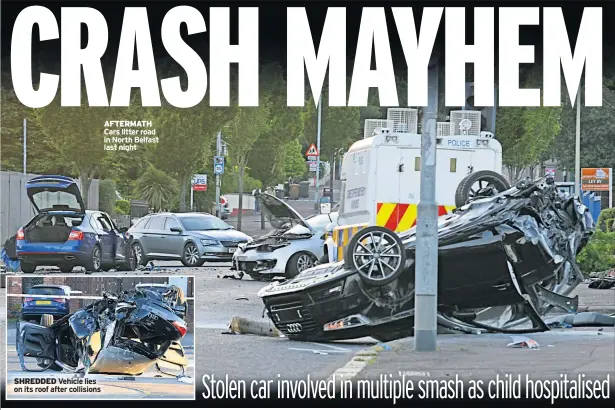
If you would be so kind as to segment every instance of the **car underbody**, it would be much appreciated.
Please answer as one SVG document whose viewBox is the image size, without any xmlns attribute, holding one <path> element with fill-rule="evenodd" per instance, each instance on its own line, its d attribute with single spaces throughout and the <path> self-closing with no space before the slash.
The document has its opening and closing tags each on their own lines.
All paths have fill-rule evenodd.
<svg viewBox="0 0 615 410">
<path fill-rule="evenodd" d="M 559 191 L 550 177 L 533 181 L 522 181 L 515 187 L 491 197 L 477 199 L 438 221 L 438 323 L 440 332 L 463 332 L 468 333 L 545 331 L 550 329 L 542 318 L 553 309 L 575 312 L 579 301 L 568 296 L 584 278 L 576 263 L 576 255 L 583 249 L 594 229 L 593 221 L 587 210 L 577 198 Z M 345 261 L 316 266 L 285 282 L 275 282 L 258 292 L 265 304 L 268 315 L 278 329 L 292 339 L 307 340 L 338 340 L 370 336 L 383 341 L 413 335 L 415 300 L 414 295 L 416 228 L 397 234 L 382 227 L 368 227 L 356 233 L 348 245 Z"/>
</svg>

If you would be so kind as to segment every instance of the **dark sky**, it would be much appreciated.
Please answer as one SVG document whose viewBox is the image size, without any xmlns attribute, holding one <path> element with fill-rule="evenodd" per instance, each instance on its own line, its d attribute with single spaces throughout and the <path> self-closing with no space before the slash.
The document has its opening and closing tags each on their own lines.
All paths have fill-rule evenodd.
<svg viewBox="0 0 615 410">
<path fill-rule="evenodd" d="M 68 6 L 94 7 L 101 11 L 106 18 L 109 29 L 109 43 L 102 61 L 106 68 L 114 68 L 117 54 L 116 50 L 121 31 L 124 7 L 135 6 L 142 7 L 147 5 L 152 40 L 157 58 L 166 58 L 166 53 L 160 41 L 160 26 L 165 13 L 173 7 L 180 5 L 189 5 L 199 9 L 208 23 L 208 9 L 212 6 L 224 6 L 231 7 L 231 42 L 236 41 L 237 13 L 236 6 L 258 6 L 260 18 L 260 60 L 276 60 L 284 65 L 286 58 L 286 6 L 303 6 L 307 7 L 314 40 L 317 45 L 324 20 L 327 6 L 347 6 L 347 42 L 348 58 L 352 60 L 355 50 L 361 15 L 361 6 L 414 6 L 415 18 L 420 18 L 421 6 L 442 6 L 451 5 L 468 7 L 466 13 L 466 40 L 469 45 L 473 42 L 473 14 L 470 7 L 474 5 L 489 6 L 519 6 L 521 2 L 500 2 L 496 4 L 487 2 L 439 2 L 431 1 L 427 3 L 411 2 L 343 2 L 339 1 L 317 2 L 246 1 L 242 2 L 188 2 L 184 3 L 163 1 L 134 2 L 98 1 L 81 2 L 77 1 L 41 1 L 34 3 L 23 1 L 2 1 L 1 6 L 2 26 L 2 47 L 3 71 L 10 68 L 7 59 L 10 55 L 11 36 L 15 18 L 22 9 L 30 5 L 39 5 L 47 7 L 55 13 L 59 21 L 60 8 Z M 613 44 L 615 36 L 611 30 L 615 21 L 615 2 L 552 2 L 523 2 L 523 6 L 562 6 L 572 44 L 575 42 L 583 6 L 603 6 L 604 29 L 603 42 Z M 46 65 L 60 60 L 60 39 L 41 43 L 37 41 L 38 31 L 35 27 L 33 46 L 35 56 Z M 405 70 L 405 64 L 391 11 L 387 10 L 389 36 L 396 70 L 402 75 Z M 536 57 L 540 59 L 541 30 L 541 26 L 521 28 L 521 44 L 537 44 Z M 187 41 L 202 57 L 206 64 L 208 59 L 208 32 L 184 37 Z M 441 22 L 438 44 L 442 45 L 444 18 Z M 497 11 L 496 13 L 496 48 L 497 46 Z M 611 54 L 605 52 L 605 59 Z M 87 40 L 85 36 L 84 46 Z"/>
</svg>

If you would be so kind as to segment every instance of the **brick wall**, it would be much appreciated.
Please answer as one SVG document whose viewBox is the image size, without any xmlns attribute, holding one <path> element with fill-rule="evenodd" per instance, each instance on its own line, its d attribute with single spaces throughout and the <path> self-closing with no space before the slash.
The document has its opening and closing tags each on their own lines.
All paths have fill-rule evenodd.
<svg viewBox="0 0 615 410">
<path fill-rule="evenodd" d="M 28 292 L 34 285 L 41 284 L 66 285 L 71 287 L 72 291 L 80 291 L 80 294 L 75 294 L 75 296 L 101 296 L 104 291 L 113 293 L 117 293 L 132 289 L 139 283 L 168 283 L 168 278 L 163 276 L 134 277 L 72 276 L 63 277 L 59 276 L 47 276 L 31 277 L 9 276 L 6 284 L 7 294 L 23 294 Z M 23 298 L 19 297 L 7 297 L 7 316 L 10 318 L 19 318 Z M 73 312 L 90 304 L 95 300 L 88 299 L 71 299 L 69 303 L 70 311 Z M 186 320 L 190 325 L 194 320 L 194 301 L 189 299 Z M 189 276 L 186 297 L 194 297 L 194 278 Z"/>
</svg>

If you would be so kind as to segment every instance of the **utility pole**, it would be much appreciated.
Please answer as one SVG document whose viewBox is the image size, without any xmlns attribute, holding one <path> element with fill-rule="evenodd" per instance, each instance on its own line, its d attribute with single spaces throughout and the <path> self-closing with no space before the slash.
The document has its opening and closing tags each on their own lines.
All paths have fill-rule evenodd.
<svg viewBox="0 0 615 410">
<path fill-rule="evenodd" d="M 27 119 L 24 118 L 23 123 L 23 174 L 26 175 L 27 173 Z"/>
<path fill-rule="evenodd" d="M 315 196 L 316 207 L 318 207 L 319 186 L 320 166 L 320 152 L 321 130 L 321 126 L 322 104 L 322 92 L 319 99 L 318 108 L 318 113 L 317 136 L 317 150 L 318 152 L 316 164 L 317 163 L 316 171 L 315 186 L 316 189 Z"/>
<path fill-rule="evenodd" d="M 575 195 L 579 197 L 581 196 L 580 188 L 581 186 L 581 176 L 580 153 L 580 129 L 581 107 L 581 86 L 580 84 L 577 92 L 576 103 L 577 107 L 576 124 L 575 154 Z"/>
<path fill-rule="evenodd" d="M 331 164 L 330 171 L 330 188 L 332 194 L 333 192 L 334 182 L 335 164 L 336 160 L 337 150 L 333 149 L 332 155 L 330 163 Z M 333 201 L 332 198 L 331 201 Z"/>
<path fill-rule="evenodd" d="M 221 218 L 220 197 L 220 187 L 221 189 L 220 175 L 216 172 L 216 196 L 215 200 L 216 206 L 216 216 Z M 217 133 L 216 144 L 216 156 L 221 156 L 222 147 L 221 134 L 221 130 Z"/>
<path fill-rule="evenodd" d="M 437 338 L 437 295 L 438 273 L 438 232 L 437 227 L 438 213 L 435 195 L 436 179 L 436 127 L 438 103 L 438 64 L 436 54 L 432 56 L 428 71 L 428 106 L 423 110 L 421 145 L 420 186 L 420 200 L 418 205 L 415 280 L 415 351 L 435 351 Z"/>
</svg>

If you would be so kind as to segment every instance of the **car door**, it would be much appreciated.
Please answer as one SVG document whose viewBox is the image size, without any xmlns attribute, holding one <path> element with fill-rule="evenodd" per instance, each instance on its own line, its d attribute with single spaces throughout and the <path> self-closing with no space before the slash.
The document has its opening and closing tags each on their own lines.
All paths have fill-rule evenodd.
<svg viewBox="0 0 615 410">
<path fill-rule="evenodd" d="M 155 215 L 157 216 L 152 216 L 142 240 L 146 251 L 147 255 L 159 255 L 164 253 L 164 248 L 162 239 L 164 231 L 165 216 L 161 215 Z"/>
<path fill-rule="evenodd" d="M 171 228 L 177 228 L 182 229 L 180 224 L 174 216 L 166 216 L 163 234 L 161 235 L 160 242 L 162 252 L 179 258 L 183 249 L 184 241 L 184 237 L 183 232 L 172 231 Z"/>
<path fill-rule="evenodd" d="M 105 220 L 102 214 L 98 212 L 92 213 L 92 224 L 95 228 L 101 249 L 102 259 L 106 262 L 112 260 L 114 253 L 114 244 L 115 242 L 112 236 L 111 227 Z"/>
<path fill-rule="evenodd" d="M 123 237 L 110 217 L 105 213 L 101 213 L 101 216 L 104 222 L 104 225 L 108 227 L 108 232 L 110 240 L 111 249 L 110 250 L 110 259 L 114 261 L 120 260 L 124 258 L 124 239 Z"/>
</svg>

